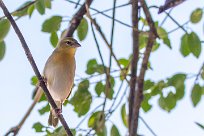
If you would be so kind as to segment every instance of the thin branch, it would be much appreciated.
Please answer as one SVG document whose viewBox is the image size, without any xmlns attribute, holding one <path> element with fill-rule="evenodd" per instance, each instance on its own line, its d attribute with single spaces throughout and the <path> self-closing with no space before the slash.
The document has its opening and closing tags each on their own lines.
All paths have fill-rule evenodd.
<svg viewBox="0 0 204 136">
<path fill-rule="evenodd" d="M 146 0 L 140 0 L 140 2 L 146 17 L 146 19 L 150 28 L 150 29 L 155 36 L 155 37 L 159 38 L 157 31 L 157 30 L 153 21 L 149 10 L 145 1 Z"/>
<path fill-rule="evenodd" d="M 134 118 L 133 119 L 135 124 L 134 125 L 134 131 L 135 129 L 137 133 L 138 125 L 139 109 L 140 109 L 142 100 L 143 100 L 143 92 L 144 82 L 144 78 L 147 68 L 149 57 L 155 40 L 155 37 L 153 33 L 151 33 L 150 32 L 148 41 L 144 55 L 144 57 L 142 61 L 142 65 L 138 79 L 137 83 L 137 88 L 135 92 L 134 107 L 133 112 L 134 116 L 133 116 Z"/>
<path fill-rule="evenodd" d="M 139 39 L 138 22 L 139 22 L 138 11 L 139 6 L 138 4 L 138 0 L 132 0 L 132 22 L 133 28 L 132 32 L 133 46 L 133 55 L 131 63 L 131 74 L 130 85 L 129 102 L 129 116 L 128 120 L 129 126 L 128 124 L 129 130 L 129 136 L 135 136 L 135 132 L 133 116 L 135 114 L 133 114 L 135 94 L 136 85 L 137 77 L 137 68 L 139 56 Z"/>
<path fill-rule="evenodd" d="M 47 97 L 49 102 L 55 111 L 57 113 L 58 113 L 57 108 L 58 110 L 57 106 L 54 101 L 47 88 L 43 79 L 41 75 L 33 58 L 29 48 L 28 47 L 28 46 L 21 32 L 18 27 L 13 18 L 4 4 L 2 0 L 0 0 L 0 6 L 2 9 L 5 15 L 8 19 L 13 27 L 21 43 L 27 57 L 37 77 L 40 83 L 41 88 L 43 89 L 45 94 Z M 58 114 L 57 115 L 57 116 L 61 122 L 63 126 L 64 127 L 66 132 L 69 136 L 73 136 L 73 135 L 66 122 L 64 119 L 63 115 L 60 113 Z"/>
<path fill-rule="evenodd" d="M 96 9 L 90 7 L 91 10 L 96 11 L 96 12 L 101 14 L 101 15 L 103 15 L 108 18 L 112 20 L 112 17 L 102 12 L 103 13 L 100 13 L 100 11 Z M 127 27 L 132 28 L 132 26 L 121 21 L 117 19 L 115 19 L 115 21 Z M 69 2 L 75 4 L 77 3 L 71 0 L 64 0 Z M 80 3 L 79 5 L 81 5 Z M 82 4 L 82 6 L 83 6 L 83 5 Z"/>
<path fill-rule="evenodd" d="M 95 42 L 96 43 L 99 54 L 104 68 L 104 72 L 106 73 L 106 82 L 109 84 L 106 84 L 106 86 L 110 84 L 109 77 L 109 73 L 105 66 L 102 56 L 98 42 L 94 31 L 92 23 L 91 24 L 91 28 Z M 107 94 L 107 88 L 108 90 L 107 86 L 105 89 L 105 95 L 106 93 L 103 104 L 103 109 L 102 107 L 103 111 L 104 111 L 106 103 L 107 96 L 106 98 Z M 88 11 L 87 13 L 89 13 Z"/>
<path fill-rule="evenodd" d="M 164 23 L 164 21 L 165 23 L 168 17 L 168 16 L 167 14 L 161 22 L 160 26 L 162 26 Z M 171 10 L 167 13 L 170 15 L 170 13 L 171 13 L 173 9 L 169 9 Z"/>
<path fill-rule="evenodd" d="M 33 1 L 32 1 L 27 4 L 24 6 L 10 13 L 10 14 L 14 14 L 15 13 L 23 10 L 34 4 L 35 4 L 35 3 L 37 0 Z M 5 18 L 5 16 L 1 16 L 3 17 L 0 17 L 0 20 L 4 18 Z"/>
<path fill-rule="evenodd" d="M 77 8 L 81 0 L 77 0 L 79 1 L 77 2 L 75 8 Z"/>
<path fill-rule="evenodd" d="M 194 84 L 195 85 L 198 81 L 199 77 L 201 74 L 203 70 L 204 66 L 204 61 L 198 72 L 195 79 Z"/>
<path fill-rule="evenodd" d="M 113 8 L 105 9 L 107 10 L 100 11 L 96 13 L 92 14 L 92 16 L 96 16 L 95 15 L 104 13 L 110 11 L 114 9 L 114 6 Z M 117 6 L 115 6 L 115 9 L 127 6 L 131 4 L 132 2 L 130 0 L 130 2 Z"/>
<path fill-rule="evenodd" d="M 153 130 L 144 119 L 140 116 L 139 117 L 139 118 L 144 124 L 147 128 L 152 134 L 153 136 L 157 136 L 155 132 Z"/>
<path fill-rule="evenodd" d="M 111 47 L 110 46 L 110 45 L 107 40 L 99 25 L 98 24 L 95 19 L 93 19 L 89 16 L 87 16 L 95 27 L 96 29 L 99 33 L 104 41 L 108 47 L 113 57 L 121 71 L 122 71 L 122 68 L 117 58 L 116 57 L 116 56 L 113 51 Z M 129 80 L 128 82 L 127 78 L 124 79 L 127 81 L 128 85 L 129 84 Z"/>
<path fill-rule="evenodd" d="M 82 19 L 84 14 L 86 13 L 86 9 L 85 4 L 87 3 L 89 7 L 90 5 L 91 4 L 93 0 L 86 0 L 86 1 L 75 14 L 70 22 L 69 27 L 67 28 L 69 28 L 66 34 L 66 37 L 72 37 L 73 34 L 76 29 L 80 23 Z"/>
<path fill-rule="evenodd" d="M 179 24 L 179 22 L 174 19 L 168 12 L 164 11 L 169 18 L 180 28 L 186 33 L 189 33 L 182 27 L 183 26 Z"/>
</svg>

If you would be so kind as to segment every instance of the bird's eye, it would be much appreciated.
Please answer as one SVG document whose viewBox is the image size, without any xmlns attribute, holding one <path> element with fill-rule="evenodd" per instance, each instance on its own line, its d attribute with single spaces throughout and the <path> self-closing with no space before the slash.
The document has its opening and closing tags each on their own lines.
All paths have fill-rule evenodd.
<svg viewBox="0 0 204 136">
<path fill-rule="evenodd" d="M 67 41 L 66 43 L 67 45 L 71 45 L 71 41 Z"/>
</svg>

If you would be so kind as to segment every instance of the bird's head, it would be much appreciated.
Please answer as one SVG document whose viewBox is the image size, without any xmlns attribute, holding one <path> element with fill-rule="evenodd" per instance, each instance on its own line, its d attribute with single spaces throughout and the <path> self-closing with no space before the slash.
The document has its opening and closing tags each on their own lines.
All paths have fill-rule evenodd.
<svg viewBox="0 0 204 136">
<path fill-rule="evenodd" d="M 58 47 L 68 48 L 72 49 L 76 49 L 77 47 L 81 47 L 81 45 L 77 42 L 78 41 L 71 37 L 64 37 L 66 38 L 61 39 L 59 43 L 58 42 Z"/>
</svg>

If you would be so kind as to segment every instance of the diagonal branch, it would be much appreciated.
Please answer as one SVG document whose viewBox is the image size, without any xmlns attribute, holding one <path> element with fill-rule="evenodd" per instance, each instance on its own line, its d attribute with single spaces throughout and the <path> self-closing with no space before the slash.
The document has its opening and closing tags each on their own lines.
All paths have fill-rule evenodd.
<svg viewBox="0 0 204 136">
<path fill-rule="evenodd" d="M 88 4 L 89 7 L 90 5 L 91 4 L 93 0 L 86 0 L 86 2 L 84 3 L 73 17 L 71 21 L 70 22 L 67 33 L 66 32 L 66 37 L 72 37 L 73 34 L 75 30 L 76 30 L 82 19 L 84 14 L 86 13 L 86 9 L 85 4 Z"/>
<path fill-rule="evenodd" d="M 4 4 L 2 0 L 0 0 L 0 6 L 2 9 L 5 15 L 8 19 L 13 27 L 21 43 L 27 57 L 37 77 L 40 83 L 40 87 L 44 90 L 44 92 L 47 97 L 49 102 L 55 111 L 57 113 L 58 113 L 57 110 L 58 109 L 57 106 L 54 101 L 47 88 L 43 79 L 41 75 L 33 58 L 29 48 L 28 47 L 28 46 L 21 32 L 18 27 L 13 18 Z M 64 127 L 66 132 L 69 136 L 73 136 L 73 135 L 65 120 L 64 119 L 63 115 L 60 113 L 58 114 L 57 115 L 57 116 L 61 122 L 63 126 Z"/>
<path fill-rule="evenodd" d="M 145 0 L 140 0 L 141 5 L 145 14 L 148 24 L 150 28 L 150 29 L 155 36 L 155 37 L 159 38 L 158 33 L 157 35 L 157 30 L 155 26 L 154 21 L 153 21 L 150 13 L 146 3 Z"/>
<path fill-rule="evenodd" d="M 67 33 L 67 36 L 72 36 L 74 32 L 78 26 L 81 20 L 81 19 L 79 20 L 78 18 L 82 18 L 85 13 L 86 13 L 85 6 L 83 8 L 81 7 L 78 11 L 73 17 L 72 20 L 76 20 L 73 18 L 77 18 L 78 24 L 77 22 L 77 24 L 70 22 Z M 17 134 L 20 129 L 24 123 L 27 118 L 30 114 L 36 104 L 39 100 L 38 98 L 36 99 L 34 98 L 33 102 L 27 111 L 25 115 L 21 121 L 17 126 L 10 129 L 7 133 L 7 135 L 11 133 Z M 93 0 L 90 0 L 89 3 L 90 4 L 91 4 Z"/>
</svg>

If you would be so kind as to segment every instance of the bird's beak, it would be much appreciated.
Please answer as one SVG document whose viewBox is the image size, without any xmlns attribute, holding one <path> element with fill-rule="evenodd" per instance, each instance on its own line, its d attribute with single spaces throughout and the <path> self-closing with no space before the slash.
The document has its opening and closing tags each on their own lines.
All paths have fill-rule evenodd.
<svg viewBox="0 0 204 136">
<path fill-rule="evenodd" d="M 77 42 L 76 44 L 75 42 L 75 47 L 81 47 L 81 45 Z"/>
</svg>

